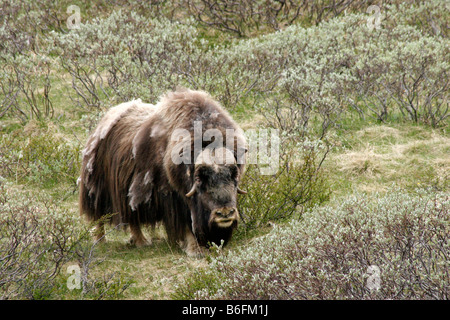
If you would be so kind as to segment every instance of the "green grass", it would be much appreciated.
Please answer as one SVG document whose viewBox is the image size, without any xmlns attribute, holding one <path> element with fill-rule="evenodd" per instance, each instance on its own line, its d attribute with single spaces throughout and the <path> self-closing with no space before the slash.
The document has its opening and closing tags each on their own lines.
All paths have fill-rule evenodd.
<svg viewBox="0 0 450 320">
<path fill-rule="evenodd" d="M 355 190 L 360 190 L 372 192 L 377 191 L 384 191 L 394 184 L 411 190 L 417 187 L 433 187 L 440 190 L 447 190 L 450 166 L 449 150 L 450 146 L 450 137 L 444 129 L 432 129 L 426 126 L 407 123 L 400 123 L 392 122 L 387 124 L 371 123 L 362 124 L 357 122 L 353 127 L 349 124 L 339 130 L 337 134 L 337 140 L 341 145 L 338 150 L 332 153 L 326 164 L 327 171 L 334 183 L 334 194 L 346 195 Z"/>
<path fill-rule="evenodd" d="M 102 264 L 101 269 L 110 272 L 116 272 L 127 278 L 133 279 L 133 285 L 124 294 L 124 298 L 131 299 L 168 299 L 173 292 L 176 283 L 182 278 L 188 275 L 190 271 L 195 269 L 200 265 L 204 264 L 205 261 L 189 258 L 177 247 L 170 246 L 166 240 L 160 237 L 153 239 L 151 246 L 141 248 L 137 248 L 128 244 L 129 235 L 121 231 L 113 231 L 107 235 L 108 239 L 107 243 L 100 244 L 97 250 L 97 255 L 105 260 Z"/>
</svg>

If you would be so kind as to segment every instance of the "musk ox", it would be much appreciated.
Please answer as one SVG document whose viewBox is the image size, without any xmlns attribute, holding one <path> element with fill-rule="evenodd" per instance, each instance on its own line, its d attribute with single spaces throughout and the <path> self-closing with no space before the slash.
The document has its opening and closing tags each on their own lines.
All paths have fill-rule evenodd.
<svg viewBox="0 0 450 320">
<path fill-rule="evenodd" d="M 222 240 L 228 242 L 239 219 L 237 207 L 237 193 L 246 193 L 237 187 L 245 171 L 245 140 L 243 132 L 222 107 L 205 92 L 179 89 L 163 96 L 156 105 L 142 103 L 140 99 L 125 103 L 109 109 L 89 138 L 84 150 L 80 181 L 80 211 L 88 220 L 96 222 L 95 239 L 104 240 L 104 216 L 112 214 L 110 221 L 114 224 L 123 223 L 129 225 L 131 233 L 130 242 L 138 246 L 150 244 L 152 239 L 147 240 L 141 232 L 141 225 L 164 225 L 169 241 L 179 243 L 188 255 L 196 255 L 212 243 L 220 245 Z"/>
</svg>

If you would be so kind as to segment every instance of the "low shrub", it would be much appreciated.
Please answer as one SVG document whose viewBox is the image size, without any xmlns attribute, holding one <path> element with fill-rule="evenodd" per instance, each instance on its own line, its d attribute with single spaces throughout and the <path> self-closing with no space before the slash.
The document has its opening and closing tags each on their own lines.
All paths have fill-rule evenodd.
<svg viewBox="0 0 450 320">
<path fill-rule="evenodd" d="M 42 187 L 50 187 L 64 183 L 75 186 L 79 173 L 81 150 L 79 144 L 67 141 L 50 122 L 40 127 L 39 122 L 31 121 L 22 130 L 15 130 L 9 133 L 4 133 L 0 138 L 0 176 L 14 180 L 19 183 L 27 182 L 38 185 Z"/>
<path fill-rule="evenodd" d="M 389 28 L 399 25 L 408 25 L 416 27 L 423 32 L 427 36 L 436 36 L 444 38 L 448 38 L 449 32 L 448 24 L 449 10 L 450 9 L 449 4 L 446 0 L 424 1 L 410 0 L 412 1 L 392 1 L 390 4 L 388 3 L 381 7 L 381 12 L 383 17 L 382 24 L 386 25 Z"/>
<path fill-rule="evenodd" d="M 447 193 L 436 193 L 419 189 L 416 194 L 408 194 L 401 190 L 392 190 L 386 195 L 377 195 L 371 198 L 362 194 L 353 196 L 342 202 L 337 208 L 326 206 L 314 209 L 303 215 L 301 220 L 292 220 L 289 224 L 276 226 L 269 234 L 255 240 L 252 244 L 238 250 L 223 252 L 212 258 L 209 265 L 179 287 L 176 294 L 176 298 L 199 299 L 448 299 L 450 295 L 449 253 L 450 249 L 450 199 Z"/>
<path fill-rule="evenodd" d="M 118 273 L 102 273 L 95 272 L 96 268 L 103 261 L 96 256 L 95 245 L 92 245 L 88 226 L 82 224 L 78 215 L 73 215 L 42 195 L 31 195 L 14 189 L 7 183 L 0 181 L 0 300 L 7 299 L 59 299 L 65 296 L 89 299 L 119 298 L 124 291 L 130 286 L 131 280 Z M 71 282 L 69 266 L 76 266 L 79 271 L 78 288 L 70 286 Z"/>
<path fill-rule="evenodd" d="M 95 18 L 90 21 L 80 24 L 80 28 L 71 30 L 68 34 L 56 33 L 52 34 L 52 54 L 58 55 L 61 66 L 72 78 L 72 87 L 77 95 L 72 99 L 81 107 L 86 109 L 106 106 L 110 103 L 115 103 L 138 98 L 153 102 L 162 94 L 180 84 L 179 79 L 181 72 L 188 60 L 188 55 L 195 50 L 196 31 L 193 27 L 175 22 L 171 22 L 165 18 L 157 19 L 149 19 L 136 13 L 119 10 L 112 12 L 107 18 Z"/>
<path fill-rule="evenodd" d="M 339 123 L 340 115 L 348 110 L 356 110 L 362 117 L 373 116 L 379 121 L 386 121 L 393 112 L 410 121 L 426 123 L 436 127 L 446 124 L 448 119 L 448 64 L 449 58 L 447 30 L 448 13 L 446 0 L 401 2 L 353 1 L 286 2 L 258 1 L 237 3 L 182 0 L 172 1 L 176 9 L 187 1 L 199 22 L 215 24 L 214 19 L 224 19 L 225 23 L 247 24 L 274 23 L 284 26 L 279 31 L 249 39 L 227 39 L 219 45 L 199 31 L 194 20 L 180 13 L 170 16 L 168 2 L 141 4 L 133 0 L 112 1 L 111 13 L 100 4 L 87 5 L 79 29 L 67 30 L 61 27 L 61 8 L 53 8 L 40 15 L 37 6 L 30 1 L 21 0 L 19 4 L 5 9 L 5 24 L 0 27 L 0 70 L 0 117 L 11 114 L 25 122 L 32 117 L 44 117 L 53 115 L 54 77 L 61 77 L 60 84 L 73 87 L 67 93 L 81 109 L 100 108 L 139 97 L 152 103 L 163 93 L 179 85 L 208 91 L 230 110 L 243 106 L 262 109 L 278 116 L 281 112 L 294 117 L 300 127 L 317 126 L 322 128 L 318 136 L 323 137 L 329 128 Z M 380 6 L 380 27 L 372 29 L 368 27 L 369 16 L 365 10 L 371 3 Z M 299 14 L 306 14 L 321 23 L 284 25 L 283 19 L 290 21 Z M 52 75 L 53 67 L 52 60 L 59 61 L 61 69 Z M 264 14 L 274 14 L 274 20 Z M 14 19 L 20 19 L 16 29 Z M 159 7 L 166 8 L 158 15 Z M 126 9 L 116 10 L 122 4 Z"/>
<path fill-rule="evenodd" d="M 233 34 L 239 37 L 244 37 L 253 36 L 255 33 L 279 30 L 294 23 L 309 26 L 318 24 L 341 15 L 353 12 L 364 12 L 371 5 L 381 4 L 381 1 L 373 0 L 353 0 L 337 1 L 321 0 L 295 1 L 291 0 L 283 1 L 260 0 L 256 1 L 252 0 L 246 0 L 237 2 L 228 0 L 213 1 L 211 0 L 179 0 L 175 2 L 188 9 L 190 14 L 201 24 L 206 27 L 215 29 Z M 400 1 L 383 1 L 392 4 Z"/>
<path fill-rule="evenodd" d="M 36 118 L 39 119 L 53 115 L 53 104 L 50 94 L 51 86 L 51 61 L 46 56 L 33 53 L 4 53 L 0 57 L 0 119 L 6 115 L 12 115 L 17 118 L 23 123 L 30 119 Z M 0 42 L 1 40 L 1 34 L 3 30 L 0 27 Z M 12 47 L 16 44 L 9 43 Z"/>
<path fill-rule="evenodd" d="M 350 90 L 357 95 L 352 96 L 352 102 L 348 105 L 367 115 L 373 116 L 379 121 L 385 121 L 389 115 L 395 112 L 401 115 L 404 120 L 429 124 L 434 127 L 445 125 L 450 112 L 447 105 L 449 81 L 449 53 L 446 48 L 448 45 L 447 41 L 436 36 L 425 36 L 421 30 L 409 25 L 398 25 L 391 29 L 385 28 L 378 30 L 376 35 L 370 35 L 363 29 L 358 33 L 353 34 L 360 44 L 354 47 L 359 55 L 354 61 L 352 73 L 356 80 Z"/>
<path fill-rule="evenodd" d="M 43 299 L 51 297 L 57 283 L 57 277 L 65 264 L 72 258 L 72 251 L 85 239 L 86 235 L 73 216 L 57 209 L 55 205 L 50 203 L 37 203 L 36 199 L 29 199 L 18 191 L 14 192 L 4 184 L 0 184 L 0 299 Z"/>
<path fill-rule="evenodd" d="M 443 25 L 447 15 L 440 9 L 446 5 L 440 2 L 412 4 L 416 11 L 403 4 L 387 5 L 381 8 L 382 18 L 378 29 L 368 27 L 368 15 L 363 12 L 347 14 L 308 28 L 296 24 L 277 32 L 235 42 L 226 47 L 217 49 L 206 61 L 198 74 L 204 74 L 211 70 L 212 77 L 206 79 L 204 87 L 218 93 L 226 101 L 234 101 L 231 105 L 245 101 L 262 110 L 262 114 L 271 114 L 275 117 L 292 122 L 298 127 L 304 129 L 319 128 L 318 136 L 323 138 L 328 130 L 339 123 L 342 113 L 355 110 L 363 117 L 373 117 L 382 122 L 395 112 L 404 120 L 429 124 L 434 127 L 445 126 L 449 115 L 448 102 L 448 40 L 445 36 L 444 27 L 437 33 L 431 31 L 436 24 Z M 217 88 L 211 87 L 211 83 L 224 83 Z M 220 88 L 226 88 L 228 94 L 222 94 Z M 427 18 L 426 12 L 430 13 L 434 20 Z"/>
<path fill-rule="evenodd" d="M 330 192 L 327 179 L 320 167 L 328 154 L 329 148 L 320 141 L 310 141 L 306 139 L 295 145 L 284 136 L 280 146 L 277 168 L 272 174 L 262 174 L 268 168 L 262 165 L 250 164 L 241 183 L 242 187 L 248 191 L 247 195 L 239 197 L 238 204 L 243 221 L 246 230 L 267 226 L 278 221 L 284 221 L 295 216 L 299 216 L 308 209 L 325 202 L 329 198 Z"/>
</svg>

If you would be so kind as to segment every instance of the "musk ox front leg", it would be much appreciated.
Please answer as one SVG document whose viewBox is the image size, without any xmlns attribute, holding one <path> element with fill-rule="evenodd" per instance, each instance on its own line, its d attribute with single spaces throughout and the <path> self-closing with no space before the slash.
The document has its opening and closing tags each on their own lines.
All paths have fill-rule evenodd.
<svg viewBox="0 0 450 320">
<path fill-rule="evenodd" d="M 197 240 L 194 235 L 188 227 L 186 227 L 185 237 L 184 241 L 182 241 L 180 245 L 181 247 L 189 257 L 201 257 L 205 255 L 206 248 L 200 246 Z"/>
<path fill-rule="evenodd" d="M 134 224 L 130 224 L 131 237 L 129 242 L 131 245 L 135 245 L 136 247 L 140 247 L 147 246 L 151 245 L 151 239 L 147 240 L 143 234 L 139 225 Z"/>
</svg>

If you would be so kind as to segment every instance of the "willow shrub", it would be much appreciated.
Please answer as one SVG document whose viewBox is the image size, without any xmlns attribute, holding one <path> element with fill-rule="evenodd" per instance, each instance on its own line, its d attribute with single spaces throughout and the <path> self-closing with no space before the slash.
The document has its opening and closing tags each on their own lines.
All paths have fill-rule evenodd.
<svg viewBox="0 0 450 320">
<path fill-rule="evenodd" d="M 277 226 L 268 234 L 239 249 L 215 253 L 207 267 L 197 272 L 178 287 L 175 297 L 191 299 L 448 299 L 450 295 L 449 253 L 450 249 L 450 199 L 448 194 L 419 190 L 414 194 L 408 194 L 402 190 L 391 190 L 388 194 L 369 197 L 363 194 L 350 197 L 336 207 L 325 206 L 311 210 L 299 220 L 292 220 L 289 224 Z"/>
<path fill-rule="evenodd" d="M 435 127 L 445 123 L 449 113 L 446 102 L 448 97 L 448 41 L 443 32 L 435 34 L 428 28 L 423 33 L 424 15 L 427 10 L 436 14 L 434 27 L 445 19 L 445 14 L 437 12 L 439 4 L 415 4 L 418 13 L 401 5 L 384 6 L 380 29 L 368 28 L 368 15 L 364 13 L 346 14 L 307 28 L 295 24 L 280 31 L 250 39 L 213 44 L 199 33 L 191 19 L 181 23 L 161 17 L 148 19 L 134 12 L 115 11 L 105 18 L 94 18 L 66 34 L 54 33 L 52 38 L 53 48 L 64 70 L 70 74 L 75 101 L 82 107 L 98 107 L 139 97 L 147 101 L 155 101 L 160 94 L 179 85 L 208 91 L 230 110 L 240 106 L 262 108 L 266 112 L 276 113 L 274 106 L 299 113 L 298 122 L 304 128 L 318 124 L 321 129 L 319 134 L 322 138 L 328 129 L 339 121 L 341 114 L 349 109 L 357 110 L 363 117 L 372 116 L 383 122 L 394 113 L 401 114 L 406 120 L 428 123 Z"/>
<path fill-rule="evenodd" d="M 258 33 L 279 30 L 294 23 L 308 26 L 317 24 L 348 13 L 357 12 L 364 12 L 371 4 L 380 5 L 382 1 L 374 0 L 350 0 L 344 1 L 314 0 L 296 1 L 292 0 L 282 1 L 260 0 L 243 0 L 238 2 L 229 0 L 222 0 L 218 1 L 208 0 L 176 0 L 174 2 L 184 9 L 187 8 L 189 13 L 202 25 L 209 28 L 214 28 L 221 31 L 233 34 L 239 37 L 244 37 L 253 36 Z M 383 3 L 402 3 L 397 0 L 387 0 Z"/>
<path fill-rule="evenodd" d="M 189 67 L 183 70 L 181 79 L 187 81 L 189 85 L 212 93 L 230 110 L 241 104 L 259 111 L 270 120 L 271 125 L 289 132 L 299 130 L 315 130 L 318 137 L 324 138 L 328 130 L 339 123 L 342 114 L 354 109 L 363 117 L 374 117 L 380 121 L 387 121 L 388 117 L 400 115 L 403 120 L 430 124 L 435 127 L 444 125 L 449 115 L 447 103 L 448 95 L 448 40 L 442 36 L 423 32 L 418 25 L 411 22 L 424 17 L 402 7 L 387 6 L 379 30 L 367 28 L 367 14 L 348 14 L 308 28 L 296 24 L 280 31 L 250 39 L 236 41 L 226 46 L 203 47 L 205 54 L 189 56 Z M 428 3 L 427 8 L 435 12 L 435 7 Z M 400 12 L 410 15 L 400 19 Z"/>
<path fill-rule="evenodd" d="M 102 269 L 100 273 L 96 270 L 103 261 L 96 254 L 95 245 L 91 241 L 90 231 L 88 226 L 80 222 L 79 216 L 68 211 L 43 194 L 29 194 L 13 188 L 10 184 L 0 179 L 0 299 L 60 299 L 66 297 L 70 298 L 101 299 L 116 299 L 121 297 L 123 292 L 129 287 L 132 281 L 119 272 L 109 273 Z M 77 283 L 73 278 L 77 275 L 70 271 L 69 267 L 79 267 L 79 288 L 70 286 Z"/>
<path fill-rule="evenodd" d="M 391 15 L 381 22 L 380 28 L 371 30 L 367 25 L 367 16 L 362 14 L 351 14 L 334 19 L 306 29 L 296 25 L 279 32 L 242 44 L 248 47 L 250 52 L 264 48 L 267 57 L 274 57 L 266 61 L 279 66 L 279 75 L 275 89 L 275 95 L 271 93 L 263 104 L 265 111 L 276 113 L 281 108 L 288 112 L 288 116 L 297 117 L 299 125 L 306 128 L 312 119 L 317 119 L 322 127 L 322 137 L 328 128 L 338 122 L 342 113 L 352 109 L 357 110 L 362 117 L 373 116 L 380 121 L 386 121 L 390 115 L 399 114 L 404 120 L 429 124 L 434 127 L 445 125 L 448 116 L 449 60 L 448 39 L 441 34 L 435 35 L 425 33 L 416 25 L 406 24 L 408 20 L 403 24 L 393 21 L 397 16 L 395 7 L 391 6 L 388 11 Z"/>
<path fill-rule="evenodd" d="M 16 117 L 24 123 L 29 119 L 34 118 L 41 118 L 53 115 L 53 106 L 50 94 L 51 88 L 51 60 L 47 57 L 37 51 L 31 51 L 32 41 L 30 37 L 24 33 L 8 29 L 8 25 L 0 26 L 0 118 L 9 115 Z"/>
<path fill-rule="evenodd" d="M 320 168 L 327 155 L 329 148 L 321 140 L 313 141 L 306 139 L 296 143 L 284 136 L 280 145 L 280 156 L 277 165 L 278 169 L 272 174 L 262 174 L 265 165 L 249 164 L 244 177 L 240 185 L 248 191 L 247 195 L 238 197 L 239 210 L 246 230 L 267 226 L 278 221 L 284 221 L 294 216 L 298 217 L 308 209 L 325 202 L 329 198 L 330 192 L 327 178 Z"/>
<path fill-rule="evenodd" d="M 75 249 L 82 244 L 86 244 L 88 233 L 79 227 L 79 218 L 57 209 L 55 205 L 50 203 L 39 203 L 35 196 L 31 197 L 10 189 L 8 185 L 0 184 L 0 257 L 1 261 L 0 268 L 0 299 L 44 299 L 54 297 L 53 292 L 57 290 L 59 273 L 63 272 L 63 265 L 73 259 Z"/>
<path fill-rule="evenodd" d="M 218 50 L 216 67 L 222 61 L 223 67 L 215 70 L 215 79 L 226 82 L 225 88 L 235 93 L 234 98 L 249 96 L 254 105 L 262 109 L 263 114 L 271 114 L 276 118 L 295 119 L 295 126 L 304 128 L 319 126 L 319 136 L 323 137 L 328 129 L 338 123 L 342 114 L 350 110 L 357 110 L 362 117 L 374 117 L 381 122 L 396 114 L 404 120 L 425 123 L 437 127 L 445 124 L 450 113 L 448 108 L 449 66 L 449 42 L 444 29 L 447 14 L 440 9 L 447 4 L 441 1 L 431 3 L 412 4 L 411 8 L 403 4 L 387 5 L 381 8 L 382 18 L 378 29 L 368 27 L 369 14 L 361 13 L 347 14 L 311 27 L 305 28 L 297 24 L 273 33 L 239 41 L 228 47 Z M 430 19 L 426 12 L 432 15 Z"/>
<path fill-rule="evenodd" d="M 54 129 L 55 127 L 48 125 L 43 127 L 39 127 L 36 122 L 30 122 L 24 130 L 15 130 L 9 133 L 3 132 L 0 138 L 0 175 L 11 180 L 21 183 L 31 183 L 39 186 L 48 188 L 60 184 L 67 184 L 75 187 L 79 173 L 80 151 L 81 146 L 66 139 Z"/>
<path fill-rule="evenodd" d="M 66 8 L 70 5 L 70 1 L 62 0 L 57 2 L 46 0 L 20 0 L 16 1 L 0 1 L 0 61 L 0 117 L 11 116 L 19 119 L 23 123 L 32 118 L 44 118 L 53 116 L 54 111 L 53 107 L 52 73 L 54 65 L 52 59 L 47 56 L 47 49 L 48 43 L 46 42 L 47 34 L 51 30 L 62 30 L 65 23 L 64 17 Z"/>
<path fill-rule="evenodd" d="M 75 95 L 74 99 L 78 105 L 84 108 L 100 107 L 108 103 L 140 98 L 147 101 L 154 101 L 163 93 L 180 84 L 179 77 L 189 54 L 195 50 L 196 31 L 193 27 L 164 19 L 148 19 L 133 12 L 129 13 L 120 10 L 111 13 L 107 18 L 95 18 L 90 21 L 81 24 L 79 29 L 73 29 L 68 34 L 54 33 L 52 40 L 52 53 L 58 55 L 60 63 L 63 69 L 70 74 Z"/>
</svg>

